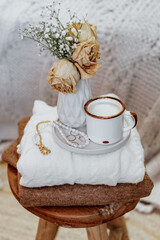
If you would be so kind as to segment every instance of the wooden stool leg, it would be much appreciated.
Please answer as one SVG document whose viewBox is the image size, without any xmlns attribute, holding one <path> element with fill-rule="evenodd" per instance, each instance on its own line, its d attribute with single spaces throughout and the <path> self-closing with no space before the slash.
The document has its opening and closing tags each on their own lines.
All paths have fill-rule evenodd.
<svg viewBox="0 0 160 240">
<path fill-rule="evenodd" d="M 109 240 L 129 240 L 129 239 L 126 223 L 124 217 L 119 217 L 121 218 L 118 218 L 112 221 L 108 222 L 107 226 L 110 230 Z"/>
<path fill-rule="evenodd" d="M 88 240 L 108 240 L 107 228 L 107 224 L 106 223 L 98 226 L 87 228 L 86 227 L 88 238 Z"/>
<path fill-rule="evenodd" d="M 53 240 L 55 237 L 57 233 L 58 229 L 59 226 L 55 224 L 49 222 L 40 218 L 39 221 L 39 223 L 37 231 L 36 240 Z"/>
</svg>

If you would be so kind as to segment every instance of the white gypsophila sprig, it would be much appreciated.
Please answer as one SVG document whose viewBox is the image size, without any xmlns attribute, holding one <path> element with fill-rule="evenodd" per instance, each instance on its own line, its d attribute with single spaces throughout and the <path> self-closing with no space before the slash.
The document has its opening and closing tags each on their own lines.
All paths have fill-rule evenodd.
<svg viewBox="0 0 160 240">
<path fill-rule="evenodd" d="M 38 43 L 38 46 L 40 46 L 40 53 L 41 53 L 45 50 L 49 50 L 51 55 L 57 57 L 61 59 L 65 58 L 73 62 L 72 58 L 73 50 L 77 47 L 76 45 L 78 42 L 78 38 L 82 25 L 81 20 L 77 19 L 76 14 L 71 14 L 71 10 L 68 10 L 69 16 L 69 23 L 68 21 L 65 28 L 60 20 L 59 13 L 60 15 L 60 9 L 56 10 L 55 5 L 54 1 L 52 5 L 50 5 L 46 6 L 46 8 L 42 10 L 40 17 L 41 16 L 43 20 L 40 22 L 39 22 L 38 26 L 33 26 L 29 23 L 29 27 L 24 29 L 20 34 L 21 38 L 28 38 L 33 40 Z M 75 22 L 81 25 L 78 27 L 80 28 L 77 32 L 76 28 L 71 25 L 74 25 L 74 21 Z"/>
</svg>

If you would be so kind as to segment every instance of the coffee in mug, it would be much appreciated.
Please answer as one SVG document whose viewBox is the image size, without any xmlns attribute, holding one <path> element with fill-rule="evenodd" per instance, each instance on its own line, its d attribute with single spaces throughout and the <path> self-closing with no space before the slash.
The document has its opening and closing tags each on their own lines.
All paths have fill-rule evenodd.
<svg viewBox="0 0 160 240">
<path fill-rule="evenodd" d="M 87 133 L 88 137 L 94 142 L 100 144 L 109 144 L 115 143 L 119 141 L 123 138 L 123 132 L 131 130 L 132 128 L 136 126 L 137 122 L 137 116 L 135 113 L 131 112 L 125 110 L 125 104 L 119 99 L 114 97 L 106 96 L 104 97 L 99 97 L 91 99 L 85 104 L 84 109 L 86 113 Z M 126 127 L 124 127 L 124 117 L 129 116 L 132 120 L 130 125 Z"/>
</svg>

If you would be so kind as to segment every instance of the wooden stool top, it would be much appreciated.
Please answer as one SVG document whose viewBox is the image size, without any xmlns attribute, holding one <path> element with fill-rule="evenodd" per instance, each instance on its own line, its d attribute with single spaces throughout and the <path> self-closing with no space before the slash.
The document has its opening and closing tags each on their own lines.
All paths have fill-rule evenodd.
<svg viewBox="0 0 160 240">
<path fill-rule="evenodd" d="M 102 224 L 117 218 L 121 216 L 127 212 L 130 211 L 135 208 L 139 200 L 138 198 L 137 200 L 133 200 L 128 202 L 123 203 L 119 202 L 114 204 L 110 206 L 108 205 L 104 206 L 92 207 L 25 207 L 27 210 L 36 215 L 50 222 L 58 224 L 59 226 L 68 227 L 79 228 L 86 227 L 90 227 Z M 16 199 L 20 202 L 19 196 L 18 193 L 18 189 L 17 170 L 13 167 L 9 165 L 8 166 L 8 178 L 11 189 Z"/>
</svg>

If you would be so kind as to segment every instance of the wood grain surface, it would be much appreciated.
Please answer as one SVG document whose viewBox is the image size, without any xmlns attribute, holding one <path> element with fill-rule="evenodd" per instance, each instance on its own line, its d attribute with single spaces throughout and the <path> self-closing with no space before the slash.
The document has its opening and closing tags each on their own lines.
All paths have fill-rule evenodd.
<svg viewBox="0 0 160 240">
<path fill-rule="evenodd" d="M 109 205 L 96 207 L 30 207 L 26 207 L 27 210 L 40 217 L 50 222 L 58 224 L 60 226 L 79 228 L 86 227 L 91 227 L 99 225 L 112 220 L 121 216 L 127 212 L 130 211 L 135 208 L 136 204 L 138 203 L 139 199 L 135 200 L 134 200 L 123 203 L 119 202 L 112 205 L 112 210 Z M 18 193 L 17 170 L 13 167 L 9 165 L 8 168 L 8 178 L 11 189 L 14 195 L 19 202 L 20 200 Z"/>
</svg>

